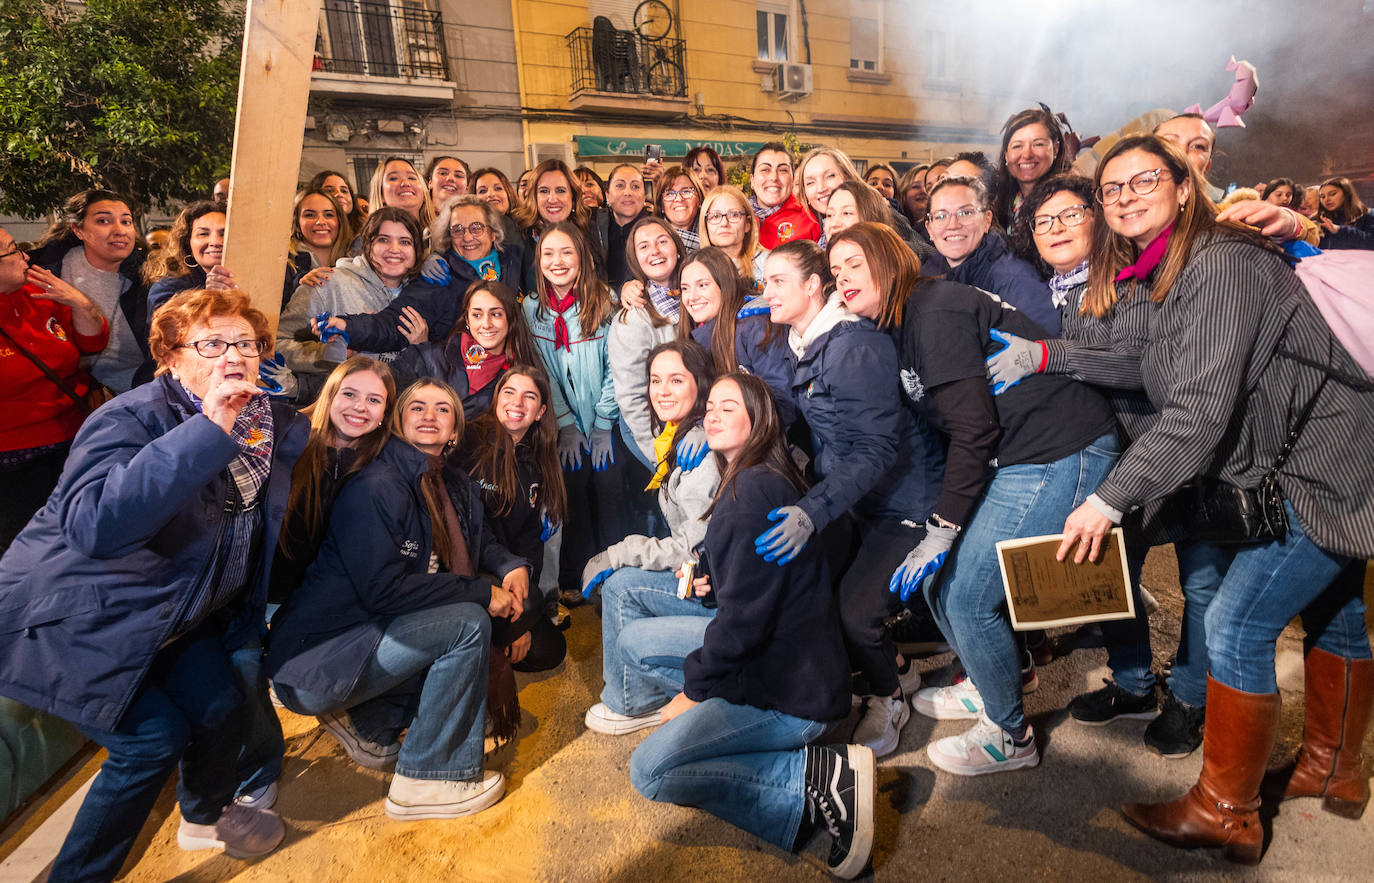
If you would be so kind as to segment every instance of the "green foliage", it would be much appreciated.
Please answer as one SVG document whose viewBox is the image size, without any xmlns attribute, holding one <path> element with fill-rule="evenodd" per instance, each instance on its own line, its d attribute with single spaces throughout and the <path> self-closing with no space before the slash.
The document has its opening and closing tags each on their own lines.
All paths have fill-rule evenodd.
<svg viewBox="0 0 1374 883">
<path fill-rule="evenodd" d="M 237 0 L 90 0 L 85 5 L 44 0 L 3 0 L 0 8 L 0 212 L 35 217 L 52 210 L 71 194 L 88 187 L 104 187 L 128 196 L 138 211 L 200 196 L 228 169 L 233 135 L 243 23 L 243 4 Z"/>
</svg>

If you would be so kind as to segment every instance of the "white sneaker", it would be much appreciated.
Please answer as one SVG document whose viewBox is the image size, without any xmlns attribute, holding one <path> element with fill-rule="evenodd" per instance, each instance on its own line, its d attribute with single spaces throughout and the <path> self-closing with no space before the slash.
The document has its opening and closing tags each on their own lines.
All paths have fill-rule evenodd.
<svg viewBox="0 0 1374 883">
<path fill-rule="evenodd" d="M 904 698 L 898 698 L 869 696 L 864 698 L 861 716 L 852 737 L 852 742 L 870 748 L 877 758 L 891 753 L 897 748 L 902 728 L 909 719 L 910 713 Z"/>
<path fill-rule="evenodd" d="M 381 745 L 363 738 L 353 725 L 346 711 L 340 711 L 317 716 L 318 723 L 338 741 L 352 759 L 361 766 L 376 770 L 389 771 L 395 768 L 400 748 L 399 742 L 388 745 Z"/>
<path fill-rule="evenodd" d="M 642 729 L 660 725 L 659 710 L 636 715 L 623 715 L 610 710 L 604 703 L 598 702 L 587 711 L 584 721 L 588 729 L 608 735 L 624 735 Z"/>
<path fill-rule="evenodd" d="M 285 837 L 285 826 L 280 816 L 271 810 L 244 806 L 232 802 L 214 824 L 205 825 L 192 823 L 183 818 L 180 822 L 177 837 L 179 847 L 184 850 L 221 849 L 231 858 L 253 858 L 271 853 Z"/>
<path fill-rule="evenodd" d="M 965 679 L 949 686 L 928 688 L 918 691 L 912 700 L 912 707 L 924 716 L 940 720 L 963 719 L 977 719 L 983 713 L 984 705 L 980 695 L 970 679 Z"/>
<path fill-rule="evenodd" d="M 273 781 L 262 787 L 250 792 L 242 794 L 236 797 L 235 802 L 243 806 L 261 809 L 270 809 L 274 806 L 278 796 L 278 789 L 277 782 Z"/>
<path fill-rule="evenodd" d="M 385 803 L 385 812 L 392 819 L 404 821 L 427 819 L 454 818 L 476 813 L 495 804 L 504 795 L 504 777 L 500 772 L 486 771 L 480 781 L 460 781 L 417 779 L 398 774 L 393 777 Z"/>
<path fill-rule="evenodd" d="M 957 775 L 972 776 L 1022 769 L 1038 765 L 1039 757 L 1032 730 L 1028 727 L 1029 744 L 1018 748 L 1010 734 L 981 714 L 978 723 L 964 734 L 941 739 L 928 745 L 927 752 L 932 762 L 941 769 Z"/>
</svg>

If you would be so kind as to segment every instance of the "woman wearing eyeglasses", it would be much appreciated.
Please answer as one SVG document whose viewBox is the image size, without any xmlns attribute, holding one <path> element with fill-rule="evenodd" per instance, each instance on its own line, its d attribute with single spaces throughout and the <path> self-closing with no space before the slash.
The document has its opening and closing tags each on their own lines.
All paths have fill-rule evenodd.
<svg viewBox="0 0 1374 883">
<path fill-rule="evenodd" d="M 758 224 L 743 192 L 730 185 L 721 185 L 708 192 L 702 202 L 699 227 L 702 246 L 714 246 L 722 250 L 735 264 L 742 278 L 753 280 L 757 292 L 763 291 L 764 267 L 769 251 L 760 244 L 758 236 Z"/>
<path fill-rule="evenodd" d="M 1014 254 L 1001 234 L 991 231 L 993 218 L 988 190 L 980 179 L 965 175 L 942 178 L 930 191 L 927 231 L 936 249 L 950 267 L 945 278 L 990 292 L 1022 312 L 1050 335 L 1058 335 L 1060 328 L 1059 316 L 1035 268 Z"/>
<path fill-rule="evenodd" d="M 673 227 L 683 245 L 685 254 L 690 254 L 702 246 L 699 227 L 699 212 L 703 199 L 703 188 L 694 175 L 682 166 L 673 166 L 664 171 L 654 203 L 654 213 L 666 219 Z"/>
<path fill-rule="evenodd" d="M 1141 363 L 1143 384 L 1161 418 L 1130 445 L 1110 474 L 1066 521 L 1060 555 L 1096 556 L 1102 536 L 1127 513 L 1173 494 L 1193 479 L 1203 479 L 1203 500 L 1216 504 L 1241 494 L 1281 501 L 1273 535 L 1233 532 L 1219 587 L 1206 615 L 1209 666 L 1202 771 L 1196 786 L 1173 803 L 1126 805 L 1126 819 L 1153 837 L 1175 845 L 1223 847 L 1231 860 L 1255 864 L 1262 856 L 1264 836 L 1259 817 L 1260 787 L 1277 732 L 1280 703 L 1274 669 L 1275 642 L 1294 615 L 1304 615 L 1307 714 L 1303 748 L 1284 797 L 1321 796 L 1328 810 L 1356 818 L 1370 795 L 1360 753 L 1374 690 L 1374 673 L 1358 579 L 1336 579 L 1353 561 L 1374 556 L 1374 467 L 1366 443 L 1374 429 L 1374 394 L 1363 371 L 1334 337 L 1281 253 L 1251 229 L 1217 219 L 1201 179 L 1177 148 L 1151 134 L 1125 137 L 1108 151 L 1094 181 L 1104 230 L 1095 238 L 1085 310 L 1102 316 L 1116 299 L 1118 279 L 1140 278 L 1159 307 L 1149 326 Z"/>
<path fill-rule="evenodd" d="M 43 507 L 0 559 L 0 694 L 70 721 L 109 753 L 76 816 L 51 872 L 52 879 L 114 879 L 173 769 L 180 763 L 178 844 L 184 849 L 221 849 L 240 858 L 266 854 L 283 839 L 285 825 L 273 812 L 234 803 L 247 702 L 262 700 L 236 675 L 231 655 L 256 643 L 263 624 L 272 550 L 285 512 L 293 465 L 305 442 L 309 424 L 287 404 L 267 399 L 255 383 L 268 321 L 240 292 L 190 291 L 176 295 L 154 315 L 149 343 L 159 371 L 155 380 L 116 398 L 93 413 L 78 433 L 51 505 Z"/>
</svg>

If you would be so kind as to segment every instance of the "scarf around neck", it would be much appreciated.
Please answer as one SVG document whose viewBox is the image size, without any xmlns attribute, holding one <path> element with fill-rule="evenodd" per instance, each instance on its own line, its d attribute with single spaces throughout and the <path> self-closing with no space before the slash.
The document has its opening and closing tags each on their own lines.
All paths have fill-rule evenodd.
<svg viewBox="0 0 1374 883">
<path fill-rule="evenodd" d="M 1088 278 L 1089 270 L 1088 261 L 1085 260 L 1075 268 L 1065 273 L 1056 273 L 1049 279 L 1048 284 L 1051 290 L 1052 302 L 1056 308 L 1064 307 L 1073 289 L 1086 283 Z"/>
<path fill-rule="evenodd" d="M 236 418 L 229 434 L 239 449 L 238 453 L 228 466 L 240 498 L 246 506 L 251 506 L 256 500 L 271 470 L 274 439 L 272 414 L 266 395 L 256 395 L 251 397 Z M 203 413 L 203 401 L 178 381 L 181 388 L 197 412 Z"/>
<path fill-rule="evenodd" d="M 675 323 L 679 320 L 681 306 L 679 294 L 667 286 L 650 280 L 647 285 L 648 295 L 656 310 L 665 318 L 669 319 Z"/>
<path fill-rule="evenodd" d="M 501 264 L 499 254 L 494 248 L 489 254 L 475 261 L 468 260 L 460 254 L 459 258 L 472 267 L 478 278 L 487 281 L 499 281 L 501 274 Z"/>
<path fill-rule="evenodd" d="M 546 283 L 546 296 L 548 304 L 556 313 L 555 323 L 555 350 L 561 348 L 570 352 L 570 336 L 569 329 L 563 314 L 565 312 L 576 304 L 576 293 L 574 288 L 561 298 L 555 293 L 552 285 Z"/>
<path fill-rule="evenodd" d="M 786 200 L 777 206 L 771 207 L 765 207 L 761 205 L 754 194 L 749 195 L 749 203 L 752 210 L 755 215 L 760 221 L 765 220 L 780 210 L 786 204 Z"/>
<path fill-rule="evenodd" d="M 1134 278 L 1145 281 L 1161 262 L 1166 252 L 1174 226 L 1172 222 L 1168 227 L 1143 249 L 1135 262 L 1123 268 L 1113 280 L 1119 282 Z"/>
</svg>

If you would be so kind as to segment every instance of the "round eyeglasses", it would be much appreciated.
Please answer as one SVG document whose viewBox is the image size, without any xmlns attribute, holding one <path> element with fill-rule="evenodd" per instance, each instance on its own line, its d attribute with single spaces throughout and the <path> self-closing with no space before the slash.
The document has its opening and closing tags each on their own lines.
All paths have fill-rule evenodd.
<svg viewBox="0 0 1374 883">
<path fill-rule="evenodd" d="M 1098 187 L 1096 194 L 1098 201 L 1103 205 L 1110 205 L 1116 203 L 1120 198 L 1124 187 L 1128 186 L 1137 195 L 1144 196 L 1154 191 L 1158 187 L 1163 175 L 1169 171 L 1163 168 L 1156 168 L 1138 173 L 1125 182 L 1104 182 Z"/>
<path fill-rule="evenodd" d="M 1056 219 L 1066 228 L 1079 226 L 1086 220 L 1089 214 L 1088 206 L 1077 204 L 1068 207 L 1056 214 L 1037 215 L 1032 218 L 1030 225 L 1032 232 L 1036 235 L 1044 235 L 1053 229 Z"/>
</svg>

